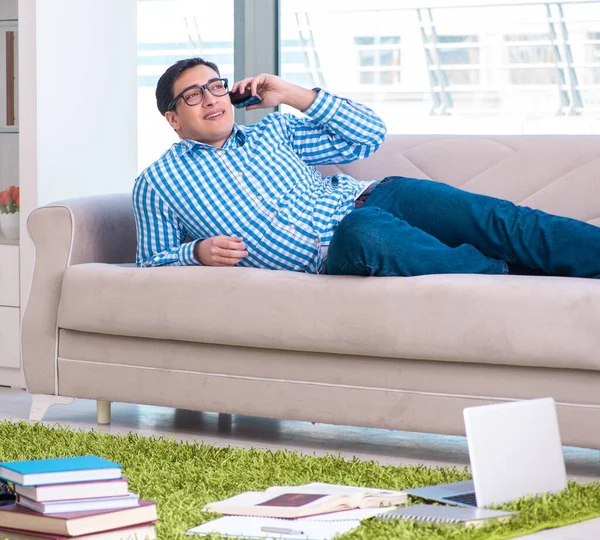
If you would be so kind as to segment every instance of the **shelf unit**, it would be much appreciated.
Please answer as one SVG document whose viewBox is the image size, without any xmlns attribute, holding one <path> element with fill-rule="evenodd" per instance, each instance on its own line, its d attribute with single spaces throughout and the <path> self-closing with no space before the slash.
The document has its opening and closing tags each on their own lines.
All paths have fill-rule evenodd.
<svg viewBox="0 0 600 540">
<path fill-rule="evenodd" d="M 18 19 L 13 17 L 0 17 L 0 191 L 19 184 L 19 149 L 17 65 L 18 45 Z M 0 386 L 24 387 L 20 356 L 21 289 L 20 282 L 20 241 L 6 238 L 0 231 Z M 16 0 L 3 1 L 2 10 L 16 13 L 17 9 Z M 12 58 L 12 65 L 7 65 L 7 61 Z"/>
<path fill-rule="evenodd" d="M 0 233 L 0 246 L 6 246 L 4 245 L 13 246 L 17 246 L 17 248 L 20 244 L 20 240 L 15 240 L 9 239 L 4 236 Z"/>
</svg>

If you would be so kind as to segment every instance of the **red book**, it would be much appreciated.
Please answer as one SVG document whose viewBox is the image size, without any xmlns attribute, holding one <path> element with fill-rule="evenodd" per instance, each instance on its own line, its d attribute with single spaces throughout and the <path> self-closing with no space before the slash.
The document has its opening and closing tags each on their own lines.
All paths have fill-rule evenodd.
<svg viewBox="0 0 600 540">
<path fill-rule="evenodd" d="M 157 519 L 156 503 L 151 501 L 140 501 L 140 506 L 124 509 L 87 512 L 75 512 L 59 514 L 41 514 L 17 504 L 0 507 L 0 529 L 4 528 L 38 532 L 66 536 L 79 536 L 152 522 Z"/>
<path fill-rule="evenodd" d="M 51 534 L 12 529 L 0 529 L 0 538 L 11 540 L 74 540 L 113 540 L 156 540 L 156 531 L 153 523 L 149 523 L 130 527 L 116 529 L 77 537 L 59 536 Z"/>
</svg>

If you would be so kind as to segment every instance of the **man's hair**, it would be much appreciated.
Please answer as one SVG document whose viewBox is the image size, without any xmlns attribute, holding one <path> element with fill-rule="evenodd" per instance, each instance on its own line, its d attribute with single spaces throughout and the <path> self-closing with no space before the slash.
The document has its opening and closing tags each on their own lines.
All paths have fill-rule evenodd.
<svg viewBox="0 0 600 540">
<path fill-rule="evenodd" d="M 168 68 L 160 78 L 157 84 L 156 91 L 156 100 L 158 109 L 163 117 L 168 110 L 168 106 L 174 97 L 173 88 L 175 82 L 184 71 L 199 65 L 204 65 L 214 70 L 220 76 L 219 70 L 216 64 L 198 57 L 184 59 L 177 62 Z"/>
</svg>

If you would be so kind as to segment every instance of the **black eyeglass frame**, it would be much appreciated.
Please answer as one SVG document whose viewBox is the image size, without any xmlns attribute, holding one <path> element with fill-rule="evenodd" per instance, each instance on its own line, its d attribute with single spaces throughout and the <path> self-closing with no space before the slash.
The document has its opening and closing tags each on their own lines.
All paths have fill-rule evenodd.
<svg viewBox="0 0 600 540">
<path fill-rule="evenodd" d="M 15 504 L 17 497 L 15 492 L 11 485 L 4 481 L 0 479 L 0 506 L 4 506 L 8 505 Z"/>
<path fill-rule="evenodd" d="M 175 108 L 178 101 L 183 98 L 184 102 L 189 106 L 195 106 L 201 104 L 205 98 L 205 94 L 206 90 L 216 97 L 222 97 L 228 93 L 228 78 L 215 78 L 217 79 L 212 79 L 203 85 L 191 85 L 183 90 L 176 96 L 172 99 L 167 108 L 167 111 L 171 111 Z M 194 88 L 199 88 L 202 92 L 202 97 L 200 101 L 196 104 L 192 105 L 189 104 L 183 94 Z M 225 92 L 222 94 L 215 94 L 210 90 L 209 86 L 219 81 L 222 82 L 225 88 Z"/>
</svg>

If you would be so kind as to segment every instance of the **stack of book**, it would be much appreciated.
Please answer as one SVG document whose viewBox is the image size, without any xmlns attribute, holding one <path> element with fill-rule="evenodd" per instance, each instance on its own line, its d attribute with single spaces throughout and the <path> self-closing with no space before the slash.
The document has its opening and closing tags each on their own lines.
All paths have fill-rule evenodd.
<svg viewBox="0 0 600 540">
<path fill-rule="evenodd" d="M 139 495 L 128 492 L 128 479 L 122 476 L 122 465 L 96 456 L 77 457 L 0 463 L 0 478 L 13 483 L 17 499 L 16 504 L 0 507 L 0 538 L 12 540 L 65 539 L 89 540 L 156 539 L 154 523 L 157 519 L 156 502 L 139 500 Z"/>
</svg>

